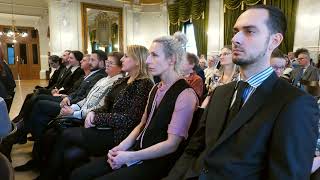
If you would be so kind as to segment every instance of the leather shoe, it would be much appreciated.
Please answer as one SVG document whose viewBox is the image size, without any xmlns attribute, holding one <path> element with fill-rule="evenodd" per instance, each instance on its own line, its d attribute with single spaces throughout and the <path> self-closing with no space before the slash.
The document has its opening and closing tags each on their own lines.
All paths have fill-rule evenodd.
<svg viewBox="0 0 320 180">
<path fill-rule="evenodd" d="M 34 160 L 29 160 L 26 164 L 19 166 L 15 167 L 14 170 L 19 172 L 32 170 L 37 168 L 36 163 Z"/>
<path fill-rule="evenodd" d="M 35 141 L 35 138 L 33 136 L 29 136 L 28 138 L 27 136 L 27 140 L 30 141 Z"/>
</svg>

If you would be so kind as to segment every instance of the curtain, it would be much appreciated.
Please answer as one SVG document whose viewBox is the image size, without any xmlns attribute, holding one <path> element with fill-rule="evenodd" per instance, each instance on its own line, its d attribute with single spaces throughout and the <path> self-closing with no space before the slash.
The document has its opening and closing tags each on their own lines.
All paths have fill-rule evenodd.
<svg viewBox="0 0 320 180">
<path fill-rule="evenodd" d="M 239 8 L 233 10 L 231 9 L 225 9 L 224 18 L 224 45 L 231 45 L 231 40 L 233 36 L 233 27 L 236 21 L 239 16 L 243 11 Z"/>
<path fill-rule="evenodd" d="M 294 38 L 296 18 L 296 14 L 297 10 L 298 0 L 242 0 L 224 0 L 224 41 L 224 45 L 231 44 L 231 40 L 233 35 L 232 30 L 233 32 L 233 27 L 236 21 L 239 16 L 244 10 L 250 6 L 258 4 L 262 4 L 264 3 L 272 6 L 277 7 L 283 11 L 287 19 L 287 31 L 284 36 L 284 39 L 279 48 L 284 54 L 293 50 Z"/>
<path fill-rule="evenodd" d="M 207 54 L 207 41 L 208 22 L 209 4 L 209 0 L 176 0 L 174 1 L 168 1 L 168 6 L 169 22 L 170 22 L 169 26 L 169 30 L 171 35 L 177 31 L 181 31 L 184 23 L 188 21 L 192 22 L 194 29 L 194 33 L 198 54 Z"/>
<path fill-rule="evenodd" d="M 201 15 L 201 11 L 197 13 L 203 17 L 201 17 L 198 18 L 193 20 L 192 22 L 194 26 L 194 33 L 195 39 L 198 55 L 199 56 L 202 54 L 207 55 L 207 49 L 208 37 L 207 39 L 208 23 L 209 5 L 209 0 L 205 0 L 203 4 L 204 9 L 204 13 Z M 197 10 L 200 8 L 195 8 L 193 9 Z M 193 14 L 197 14 L 195 11 Z M 202 4 L 198 4 L 201 5 L 203 5 Z M 194 6 L 194 3 L 193 4 Z"/>
<path fill-rule="evenodd" d="M 287 54 L 289 52 L 293 51 L 294 39 L 295 30 L 296 20 L 296 15 L 298 3 L 298 0 L 266 0 L 268 6 L 269 5 L 277 7 L 283 11 L 287 19 L 287 30 L 284 36 L 284 39 L 279 48 L 282 52 Z"/>
</svg>

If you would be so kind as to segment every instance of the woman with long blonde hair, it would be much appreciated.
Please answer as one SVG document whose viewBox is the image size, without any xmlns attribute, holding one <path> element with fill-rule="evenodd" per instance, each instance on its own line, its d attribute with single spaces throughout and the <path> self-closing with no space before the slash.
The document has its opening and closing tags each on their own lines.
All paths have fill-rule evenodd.
<svg viewBox="0 0 320 180">
<path fill-rule="evenodd" d="M 208 96 L 206 97 L 201 106 L 202 108 L 206 107 L 211 97 L 211 94 L 216 87 L 222 85 L 238 80 L 239 76 L 239 72 L 237 67 L 232 61 L 232 48 L 230 45 L 226 45 L 221 49 L 220 60 L 220 64 L 221 66 L 219 70 L 214 73 L 209 82 Z"/>
</svg>

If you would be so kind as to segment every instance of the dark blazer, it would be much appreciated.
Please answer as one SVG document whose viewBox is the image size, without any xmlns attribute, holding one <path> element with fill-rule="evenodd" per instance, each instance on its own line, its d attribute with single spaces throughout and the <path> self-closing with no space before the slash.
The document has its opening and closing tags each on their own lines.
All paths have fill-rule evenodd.
<svg viewBox="0 0 320 180">
<path fill-rule="evenodd" d="M 96 83 L 99 80 L 104 77 L 106 77 L 106 75 L 105 71 L 101 69 L 96 72 L 88 77 L 88 78 L 83 80 L 80 85 L 75 91 L 68 95 L 69 98 L 71 102 L 71 104 L 74 104 L 80 101 L 85 98 L 91 89 Z"/>
<path fill-rule="evenodd" d="M 62 71 L 65 71 L 66 67 L 65 69 L 65 66 L 61 65 L 58 69 L 56 69 L 50 79 L 49 78 L 48 86 L 44 88 L 51 89 L 49 88 L 54 88 L 55 84 L 58 82 L 59 76 L 60 76 Z"/>
<path fill-rule="evenodd" d="M 7 90 L 5 86 L 1 80 L 0 81 L 0 97 L 5 98 L 9 97 L 7 96 L 9 95 Z"/>
<path fill-rule="evenodd" d="M 236 81 L 216 88 L 212 95 L 212 99 L 204 113 L 198 128 L 184 152 L 171 171 L 167 179 L 185 179 L 200 176 L 200 179 L 216 180 L 258 180 L 262 179 L 297 180 L 309 179 L 318 133 L 317 124 L 319 116 L 318 108 L 315 99 L 281 79 L 279 79 L 274 72 L 254 92 L 241 109 L 235 118 L 231 121 L 223 132 L 219 138 L 219 133 L 224 123 L 230 105 L 230 101 L 233 95 Z"/>
<path fill-rule="evenodd" d="M 63 94 L 67 92 L 73 87 L 74 83 L 78 80 L 84 75 L 84 71 L 79 67 L 72 73 L 70 72 L 72 71 L 66 72 L 67 74 L 65 78 L 61 87 L 58 88 L 64 88 L 64 90 L 58 92 L 61 94 Z"/>
<path fill-rule="evenodd" d="M 0 61 L 1 65 L 2 63 L 3 71 L 0 71 L 0 81 L 2 81 L 2 83 L 6 89 L 8 94 L 12 96 L 14 96 L 16 84 L 11 70 L 7 63 L 6 63 L 2 61 Z"/>
<path fill-rule="evenodd" d="M 306 69 L 306 70 L 303 74 L 303 69 L 300 67 L 297 68 L 292 71 L 290 75 L 290 79 L 292 80 L 293 84 L 294 85 L 296 86 L 298 82 L 302 81 L 300 80 L 315 81 L 319 81 L 319 69 L 311 65 Z"/>
<path fill-rule="evenodd" d="M 63 86 L 63 81 L 64 83 L 65 78 L 71 74 L 71 70 L 70 72 L 71 67 L 68 68 L 64 66 L 66 68 L 62 69 L 61 70 L 59 76 L 56 83 L 51 87 L 51 89 L 56 88 L 54 87 L 59 88 Z"/>
</svg>

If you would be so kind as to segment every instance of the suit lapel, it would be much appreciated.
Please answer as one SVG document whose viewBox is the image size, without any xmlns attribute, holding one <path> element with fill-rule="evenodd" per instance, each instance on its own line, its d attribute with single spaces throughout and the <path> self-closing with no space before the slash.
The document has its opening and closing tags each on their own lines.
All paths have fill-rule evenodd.
<svg viewBox="0 0 320 180">
<path fill-rule="evenodd" d="M 300 79 L 305 80 L 306 80 L 310 78 L 311 72 L 311 65 L 309 65 L 309 67 L 305 70 L 304 74 L 302 71 L 303 75 L 302 73 L 302 78 Z"/>
<path fill-rule="evenodd" d="M 236 82 L 237 81 L 234 81 L 224 86 L 218 87 L 212 97 L 212 101 L 208 107 L 208 114 L 207 118 L 210 117 L 210 119 L 207 119 L 208 125 L 206 130 L 207 134 L 207 136 L 210 136 L 210 139 L 208 140 L 208 144 L 214 144 L 219 137 L 221 131 L 225 121 L 227 115 L 231 100 L 233 96 L 235 88 Z"/>
<path fill-rule="evenodd" d="M 223 133 L 217 141 L 212 148 L 212 150 L 213 150 L 233 134 L 247 122 L 266 101 L 271 94 L 274 85 L 278 79 L 278 78 L 274 72 L 255 90 L 255 91 L 241 109 L 237 115 L 230 123 L 226 128 Z"/>
</svg>

